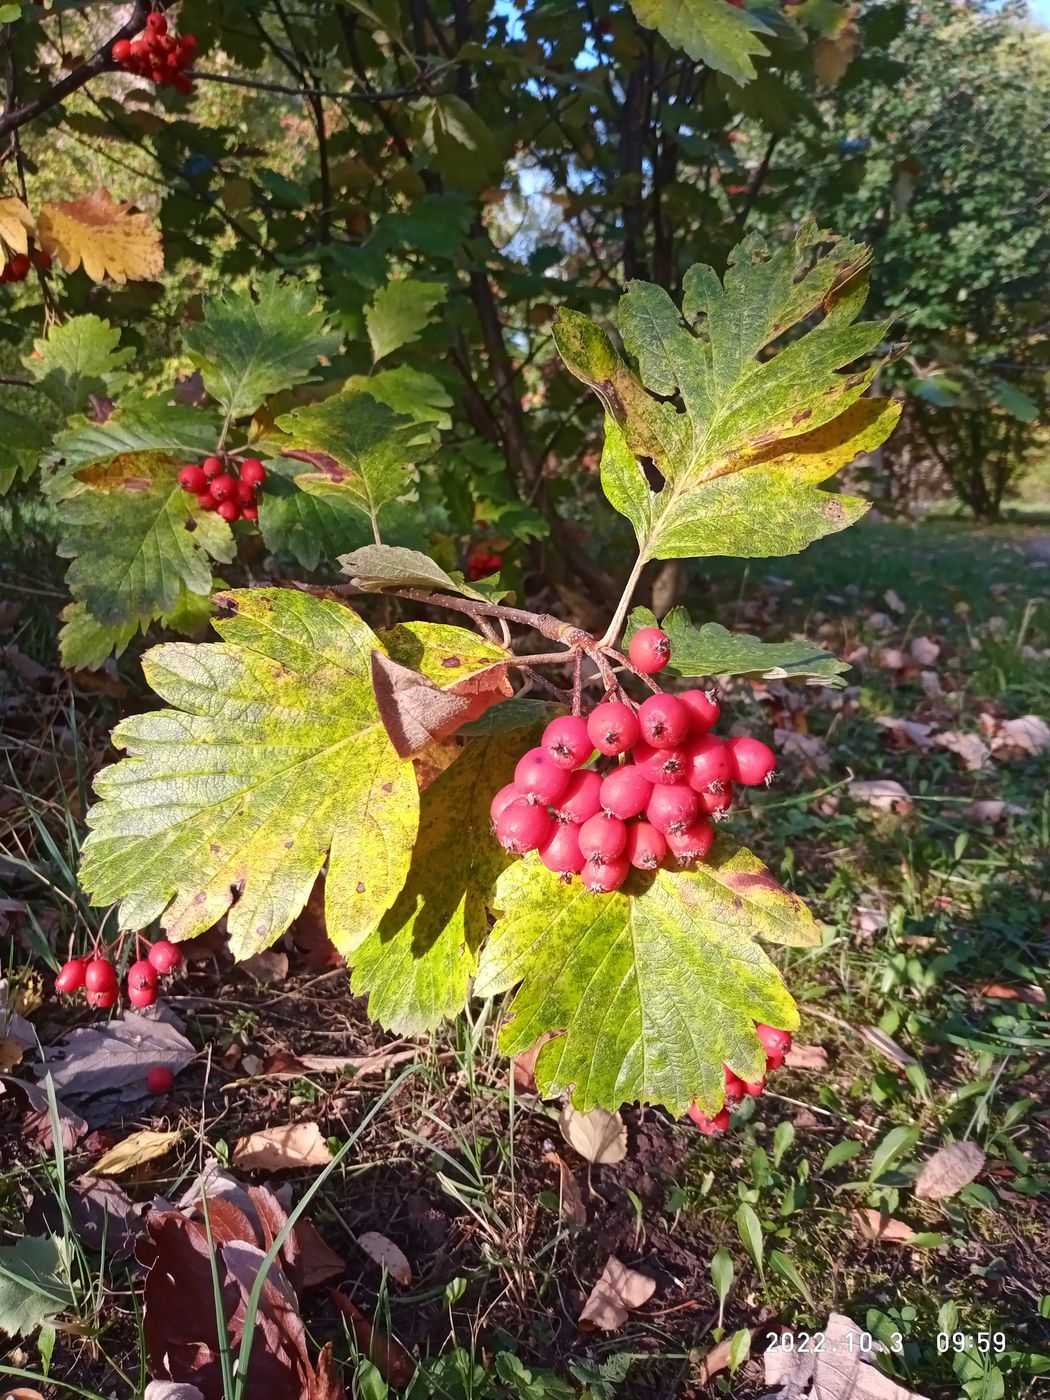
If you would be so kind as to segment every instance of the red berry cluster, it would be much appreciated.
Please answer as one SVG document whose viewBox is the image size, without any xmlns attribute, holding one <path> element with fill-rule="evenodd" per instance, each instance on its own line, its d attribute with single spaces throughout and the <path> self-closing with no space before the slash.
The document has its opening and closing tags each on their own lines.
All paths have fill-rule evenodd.
<svg viewBox="0 0 1050 1400">
<path fill-rule="evenodd" d="M 477 549 L 468 557 L 467 576 L 469 581 L 474 582 L 486 577 L 498 571 L 502 567 L 503 559 L 500 554 L 491 553 L 484 549 Z"/>
<path fill-rule="evenodd" d="M 168 33 L 167 21 L 162 13 L 155 11 L 148 16 L 144 33 L 133 40 L 121 39 L 115 42 L 112 49 L 113 60 L 120 68 L 150 79 L 160 86 L 170 86 L 184 94 L 192 94 L 194 83 L 185 70 L 190 67 L 196 54 L 197 40 L 191 32 L 178 36 Z"/>
<path fill-rule="evenodd" d="M 725 1098 L 723 1108 L 712 1117 L 705 1115 L 695 1103 L 689 1109 L 689 1116 L 703 1134 L 710 1136 L 719 1135 L 730 1126 L 730 1108 L 740 1104 L 745 1096 L 756 1097 L 762 1093 L 766 1083 L 765 1074 L 759 1081 L 749 1083 L 739 1078 L 729 1067 L 725 1065 Z M 766 1073 L 781 1068 L 792 1045 L 792 1035 L 788 1032 L 759 1022 L 755 1027 L 756 1033 L 766 1052 Z"/>
<path fill-rule="evenodd" d="M 215 511 L 230 524 L 241 518 L 251 521 L 258 519 L 257 491 L 266 478 L 266 471 L 259 459 L 247 458 L 240 463 L 238 475 L 233 475 L 238 469 L 232 460 L 225 463 L 217 456 L 208 456 L 201 465 L 186 465 L 179 473 L 179 483 L 186 492 L 195 495 L 201 508 L 206 511 Z"/>
<path fill-rule="evenodd" d="M 56 977 L 55 988 L 61 995 L 72 995 L 81 989 L 85 989 L 87 1005 L 96 1009 L 109 1009 L 115 1005 L 119 994 L 119 983 L 113 961 L 97 951 L 89 957 L 75 958 L 65 963 Z M 146 1008 L 156 1003 L 158 978 L 173 972 L 181 965 L 182 955 L 176 946 L 165 940 L 160 940 L 151 945 L 145 958 L 139 958 L 127 969 L 126 988 L 128 1000 L 135 1008 Z"/>
<path fill-rule="evenodd" d="M 538 849 L 542 863 L 568 880 L 577 873 L 591 893 L 609 893 L 622 886 L 631 869 L 654 870 L 668 855 L 684 866 L 705 859 L 713 840 L 711 819 L 721 817 L 731 804 L 734 781 L 750 785 L 769 780 L 776 760 L 767 745 L 747 737 L 722 741 L 710 732 L 719 717 L 719 704 L 711 692 L 690 689 L 677 695 L 655 693 L 638 706 L 619 700 L 601 702 L 588 716 L 562 716 L 548 724 L 539 746 L 526 752 L 517 764 L 514 779 L 496 794 L 489 809 L 496 836 L 505 849 L 518 854 Z M 667 664 L 671 648 L 665 635 L 654 627 L 638 646 L 639 632 L 631 641 L 632 664 L 651 673 Z M 597 767 L 587 767 L 595 749 L 600 756 Z"/>
<path fill-rule="evenodd" d="M 9 258 L 0 272 L 0 283 L 11 283 L 25 281 L 32 265 L 45 272 L 51 269 L 53 260 L 51 254 L 41 249 L 34 249 L 29 253 L 18 253 Z"/>
</svg>

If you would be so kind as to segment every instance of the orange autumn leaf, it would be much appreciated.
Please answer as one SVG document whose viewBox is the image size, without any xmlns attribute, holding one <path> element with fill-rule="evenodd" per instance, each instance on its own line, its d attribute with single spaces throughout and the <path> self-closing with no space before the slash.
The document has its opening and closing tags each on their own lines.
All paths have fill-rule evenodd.
<svg viewBox="0 0 1050 1400">
<path fill-rule="evenodd" d="M 163 270 L 163 254 L 160 231 L 152 226 L 149 215 L 128 213 L 132 205 L 114 201 L 106 188 L 101 188 L 76 200 L 52 202 L 41 207 L 38 223 L 40 245 L 49 253 L 59 258 L 67 272 L 71 272 L 82 266 L 92 281 L 99 282 L 108 276 L 117 283 L 158 277 Z"/>
<path fill-rule="evenodd" d="M 7 264 L 9 251 L 14 254 L 26 254 L 28 250 L 28 235 L 35 233 L 33 217 L 23 201 L 16 197 L 0 198 L 0 271 Z"/>
</svg>

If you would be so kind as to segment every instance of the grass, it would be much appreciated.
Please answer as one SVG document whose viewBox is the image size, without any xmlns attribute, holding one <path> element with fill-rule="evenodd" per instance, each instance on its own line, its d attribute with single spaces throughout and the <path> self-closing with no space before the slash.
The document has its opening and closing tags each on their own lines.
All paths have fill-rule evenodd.
<svg viewBox="0 0 1050 1400">
<path fill-rule="evenodd" d="M 772 637 L 804 632 L 858 662 L 846 693 L 733 686 L 726 699 L 729 721 L 760 732 L 776 726 L 824 747 L 826 766 L 788 758 L 785 781 L 732 818 L 732 829 L 814 907 L 824 933 L 821 949 L 777 955 L 803 1012 L 801 1041 L 827 1051 L 827 1069 L 780 1071 L 762 1099 L 745 1103 L 726 1139 L 706 1140 L 655 1111 L 627 1110 L 631 1150 L 623 1164 L 588 1169 L 559 1138 L 555 1107 L 518 1094 L 493 1041 L 501 1007 L 483 1003 L 431 1044 L 367 1124 L 383 1087 L 322 1075 L 251 1081 L 235 1095 L 223 1096 L 221 1063 L 283 1051 L 360 1054 L 384 1041 L 346 994 L 342 975 L 299 967 L 277 988 L 252 982 L 221 956 L 195 964 L 173 1005 L 207 1053 L 164 1112 L 186 1131 L 175 1162 L 128 1188 L 136 1199 L 176 1195 L 206 1157 L 259 1125 L 313 1118 L 337 1144 L 356 1143 L 322 1184 L 309 1172 L 288 1177 L 296 1203 L 315 1188 L 308 1214 L 346 1264 L 345 1289 L 372 1324 L 418 1359 L 411 1400 L 729 1395 L 742 1400 L 765 1393 L 760 1355 L 782 1325 L 815 1332 L 843 1311 L 885 1345 L 881 1368 L 931 1400 L 1028 1400 L 1048 1373 L 1050 1130 L 1043 1089 L 1050 1033 L 1044 1001 L 1050 948 L 1050 812 L 1048 756 L 1006 756 L 970 772 L 951 751 L 899 743 L 878 718 L 908 719 L 968 735 L 999 719 L 1050 713 L 1050 559 L 1046 533 L 1024 524 L 979 531 L 950 520 L 918 526 L 877 523 L 825 541 L 796 559 L 714 564 L 691 583 L 691 614 Z M 131 662 L 122 668 L 123 699 L 73 687 L 40 703 L 76 737 L 73 752 L 19 735 L 0 778 L 0 860 L 27 918 L 0 936 L 0 952 L 14 984 L 28 986 L 61 941 L 84 936 L 96 916 L 79 905 L 74 876 L 83 777 L 99 765 L 108 725 L 143 693 Z M 33 1338 L 11 1348 L 0 1374 L 27 1373 L 45 1394 L 134 1395 L 142 1350 L 134 1265 L 86 1253 L 78 1241 L 74 1309 L 55 1336 L 48 1383 Z M 587 1336 L 575 1326 L 581 1304 L 611 1253 L 657 1279 L 657 1293 L 616 1334 Z M 376 1366 L 379 1356 L 319 1291 L 305 1295 L 304 1320 L 316 1343 L 330 1338 L 364 1400 L 399 1394 Z M 6 1244 L 22 1230 L 22 1199 L 62 1198 L 90 1158 L 55 1164 L 23 1151 L 0 1204 Z M 28 655 L 53 666 L 54 579 L 35 576 L 30 552 L 15 564 L 25 603 L 13 640 Z M 942 1202 L 916 1197 L 915 1175 L 936 1148 L 966 1139 L 988 1154 L 980 1178 Z M 355 1244 L 363 1230 L 383 1232 L 409 1253 L 415 1276 L 407 1288 L 379 1273 Z M 576 1228 L 559 1216 L 557 1151 L 583 1189 L 589 1221 Z M 911 797 L 905 810 L 880 810 L 854 798 L 851 781 L 897 780 Z M 698 1362 L 719 1340 L 736 1336 L 740 1367 L 699 1386 Z M 856 1223 L 860 1210 L 878 1211 L 916 1232 L 909 1244 L 872 1240 Z M 885 663 L 921 635 L 941 648 L 931 666 L 902 668 Z M 62 1022 L 50 1003 L 33 1020 L 52 1039 Z M 974 815 L 973 803 L 1008 803 L 1000 821 Z"/>
</svg>

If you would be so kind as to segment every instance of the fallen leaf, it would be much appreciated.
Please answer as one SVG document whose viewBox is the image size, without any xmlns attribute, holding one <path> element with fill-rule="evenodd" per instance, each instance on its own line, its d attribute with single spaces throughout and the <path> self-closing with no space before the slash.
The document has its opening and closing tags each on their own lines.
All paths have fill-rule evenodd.
<svg viewBox="0 0 1050 1400">
<path fill-rule="evenodd" d="M 906 1244 L 912 1240 L 916 1232 L 907 1223 L 890 1217 L 887 1213 L 871 1208 L 857 1208 L 851 1214 L 863 1234 L 879 1242 Z"/>
<path fill-rule="evenodd" d="M 944 691 L 940 675 L 937 671 L 930 669 L 920 670 L 920 682 L 924 695 L 929 699 L 938 699 L 943 695 Z"/>
<path fill-rule="evenodd" d="M 143 1400 L 205 1400 L 204 1394 L 194 1385 L 164 1381 L 151 1381 L 143 1393 Z"/>
<path fill-rule="evenodd" d="M 0 1094 L 5 1092 L 5 1084 L 10 1086 L 28 1103 L 28 1111 L 22 1120 L 21 1129 L 24 1138 L 51 1152 L 54 1146 L 50 1108 L 45 1088 L 24 1080 L 9 1076 L 0 1076 Z M 63 1148 L 69 1152 L 88 1131 L 88 1124 L 83 1118 L 73 1112 L 56 1098 L 55 1104 Z"/>
<path fill-rule="evenodd" d="M 67 273 L 81 266 L 92 281 L 99 282 L 108 276 L 121 285 L 129 280 L 146 280 L 160 277 L 164 266 L 161 236 L 148 214 L 130 214 L 131 203 L 116 203 L 105 188 L 99 188 L 91 194 L 72 201 L 58 201 L 41 206 L 38 222 L 38 235 L 41 248 L 60 259 Z"/>
<path fill-rule="evenodd" d="M 941 646 L 928 636 L 918 636 L 912 639 L 909 649 L 912 661 L 920 667 L 930 667 L 935 664 L 941 653 Z"/>
<path fill-rule="evenodd" d="M 614 1256 L 610 1256 L 601 1276 L 585 1302 L 578 1321 L 581 1330 L 588 1331 L 596 1330 L 613 1331 L 624 1325 L 631 1313 L 644 1305 L 656 1289 L 656 1282 L 647 1276 L 627 1267 Z"/>
<path fill-rule="evenodd" d="M 817 736 L 785 728 L 776 728 L 773 732 L 777 753 L 795 757 L 821 770 L 830 766 L 830 758 L 823 740 Z"/>
<path fill-rule="evenodd" d="M 12 1037 L 0 1036 L 0 1074 L 6 1075 L 20 1063 L 24 1056 L 25 1050 L 24 1046 Z"/>
<path fill-rule="evenodd" d="M 785 1062 L 790 1068 L 823 1071 L 828 1068 L 828 1055 L 826 1049 L 820 1045 L 814 1045 L 793 1043 L 785 1058 Z"/>
<path fill-rule="evenodd" d="M 231 1158 L 232 1165 L 245 1170 L 261 1170 L 276 1171 L 328 1164 L 333 1159 L 317 1123 L 300 1123 L 261 1130 L 240 1139 L 235 1143 Z"/>
<path fill-rule="evenodd" d="M 514 1056 L 511 1063 L 515 1093 L 534 1096 L 538 1095 L 538 1089 L 535 1077 L 535 1067 L 538 1056 L 544 1045 L 555 1036 L 555 1032 L 548 1031 L 543 1033 L 531 1048 Z"/>
<path fill-rule="evenodd" d="M 580 1155 L 590 1162 L 603 1165 L 613 1164 L 624 1160 L 627 1154 L 627 1129 L 619 1113 L 612 1113 L 602 1108 L 596 1108 L 586 1113 L 580 1113 L 570 1104 L 565 1104 L 559 1116 L 559 1127 L 563 1137 Z"/>
<path fill-rule="evenodd" d="M 979 736 L 955 731 L 945 731 L 936 735 L 933 740 L 934 745 L 945 748 L 959 756 L 968 770 L 975 771 L 983 767 L 987 760 L 991 751 L 989 747 Z"/>
<path fill-rule="evenodd" d="M 357 1243 L 370 1258 L 389 1273 L 397 1282 L 406 1287 L 412 1283 L 412 1271 L 409 1261 L 401 1249 L 381 1233 L 369 1231 L 357 1236 Z"/>
<path fill-rule="evenodd" d="M 825 1340 L 820 1350 L 790 1348 L 783 1346 L 767 1350 L 763 1357 L 766 1383 L 785 1388 L 784 1400 L 796 1400 L 805 1390 L 809 1400 L 928 1400 L 923 1396 L 899 1385 L 875 1367 L 873 1354 L 864 1351 L 866 1330 L 844 1315 L 832 1313 L 826 1325 L 818 1330 Z"/>
<path fill-rule="evenodd" d="M 89 1248 L 105 1252 L 108 1257 L 118 1259 L 128 1256 L 136 1239 L 144 1232 L 143 1208 L 136 1204 L 116 1181 L 88 1174 L 77 1179 L 66 1193 L 70 1217 L 80 1241 Z M 60 1217 L 55 1225 L 62 1227 Z"/>
<path fill-rule="evenodd" d="M 408 1385 L 417 1369 L 415 1360 L 395 1338 L 389 1337 L 379 1329 L 375 1328 L 367 1316 L 344 1294 L 336 1290 L 329 1290 L 329 1297 L 350 1325 L 358 1349 L 371 1360 L 385 1381 L 400 1390 Z"/>
<path fill-rule="evenodd" d="M 23 1387 L 17 1387 L 11 1390 L 5 1390 L 0 1400 L 46 1400 L 41 1392 Z M 150 1400 L 148 1390 L 143 1400 Z"/>
<path fill-rule="evenodd" d="M 877 658 L 879 664 L 885 669 L 896 671 L 905 669 L 908 665 L 908 656 L 898 648 L 882 648 L 879 652 Z"/>
<path fill-rule="evenodd" d="M 894 612 L 902 615 L 906 613 L 907 609 L 905 604 L 893 588 L 889 588 L 883 595 L 884 600 L 889 608 Z"/>
<path fill-rule="evenodd" d="M 270 984 L 282 982 L 288 977 L 289 961 L 287 954 L 270 947 L 238 963 L 238 970 L 245 973 L 259 983 Z"/>
<path fill-rule="evenodd" d="M 196 1053 L 190 1041 L 171 1025 L 127 1011 L 122 1019 L 112 1020 L 105 1024 L 77 1029 L 44 1052 L 58 1094 L 67 1099 L 87 1098 L 118 1090 L 123 1100 L 131 1101 L 147 1097 L 146 1072 L 153 1067 L 169 1068 L 175 1076 L 192 1061 Z"/>
<path fill-rule="evenodd" d="M 342 1276 L 346 1271 L 345 1260 L 327 1245 L 310 1221 L 300 1218 L 293 1227 L 299 1250 L 299 1266 L 301 1273 L 301 1285 L 303 1289 L 308 1289 Z"/>
<path fill-rule="evenodd" d="M 893 1062 L 903 1068 L 918 1064 L 918 1060 L 905 1050 L 885 1032 L 879 1028 L 863 1025 L 857 1028 L 863 1040 Z"/>
<path fill-rule="evenodd" d="M 915 1193 L 917 1197 L 935 1200 L 945 1199 L 955 1195 L 979 1175 L 984 1166 L 986 1158 L 984 1152 L 974 1143 L 967 1141 L 957 1141 L 939 1149 L 923 1166 L 915 1182 Z"/>
<path fill-rule="evenodd" d="M 982 997 L 1020 1002 L 1035 1005 L 1045 1005 L 1047 1001 L 1047 994 L 1043 988 L 1036 986 L 1012 986 L 996 983 L 989 983 L 979 989 L 977 995 Z"/>
<path fill-rule="evenodd" d="M 178 1130 L 166 1131 L 142 1130 L 131 1135 L 104 1154 L 92 1167 L 92 1174 L 96 1176 L 116 1176 L 125 1174 L 147 1163 L 167 1154 L 182 1135 Z"/>
<path fill-rule="evenodd" d="M 586 1206 L 580 1187 L 567 1163 L 556 1152 L 546 1152 L 542 1160 L 557 1166 L 559 1171 L 559 1208 L 561 1216 L 572 1224 L 582 1226 L 586 1224 L 587 1218 Z"/>
<path fill-rule="evenodd" d="M 876 716 L 876 723 L 889 730 L 897 738 L 920 749 L 927 749 L 932 741 L 933 726 L 928 724 L 887 715 Z"/>
<path fill-rule="evenodd" d="M 895 810 L 905 814 L 913 810 L 910 796 L 901 784 L 895 780 L 879 779 L 867 781 L 856 781 L 849 784 L 849 793 L 855 800 L 869 804 L 881 810 Z"/>
<path fill-rule="evenodd" d="M 1027 715 L 1016 719 L 1004 721 L 1000 726 L 998 732 L 993 740 L 993 751 L 1008 748 L 1032 755 L 1037 755 L 1050 748 L 1050 728 L 1044 720 L 1036 715 Z"/>
</svg>

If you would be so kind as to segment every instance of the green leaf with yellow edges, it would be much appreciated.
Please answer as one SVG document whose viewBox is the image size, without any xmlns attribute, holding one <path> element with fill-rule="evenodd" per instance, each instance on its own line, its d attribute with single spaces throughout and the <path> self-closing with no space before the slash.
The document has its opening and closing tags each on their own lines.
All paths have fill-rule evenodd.
<svg viewBox="0 0 1050 1400">
<path fill-rule="evenodd" d="M 137 930 L 158 919 L 173 939 L 193 938 L 226 914 L 231 948 L 240 959 L 271 945 L 300 912 L 326 860 L 325 909 L 328 935 L 348 955 L 372 932 L 403 886 L 417 829 L 419 797 L 413 767 L 397 758 L 380 720 L 370 678 L 371 654 L 381 644 L 360 617 L 341 604 L 290 590 L 272 588 L 216 594 L 218 643 L 171 643 L 149 650 L 142 665 L 148 682 L 172 708 L 131 717 L 117 727 L 112 738 L 129 756 L 100 772 L 94 784 L 100 800 L 90 811 L 80 880 L 97 904 L 121 901 L 120 925 Z"/>
<path fill-rule="evenodd" d="M 542 1049 L 536 1064 L 537 1085 L 545 1098 L 571 1090 L 574 1106 L 583 1111 L 635 1101 L 662 1104 L 677 1118 L 696 1100 L 706 1113 L 716 1112 L 723 1101 L 725 1064 L 750 1082 L 764 1073 L 764 1053 L 753 1028 L 758 1021 L 793 1030 L 799 1025 L 797 1010 L 777 970 L 755 939 L 793 946 L 814 946 L 819 932 L 803 901 L 780 886 L 753 855 L 719 837 L 706 863 L 695 870 L 633 873 L 619 892 L 595 898 L 577 881 L 565 885 L 533 856 L 513 863 L 499 879 L 492 904 L 498 918 L 482 954 L 474 994 L 494 997 L 518 987 L 500 1035 L 500 1048 L 509 1056 L 528 1049 L 547 1031 L 556 1035 Z"/>
</svg>

